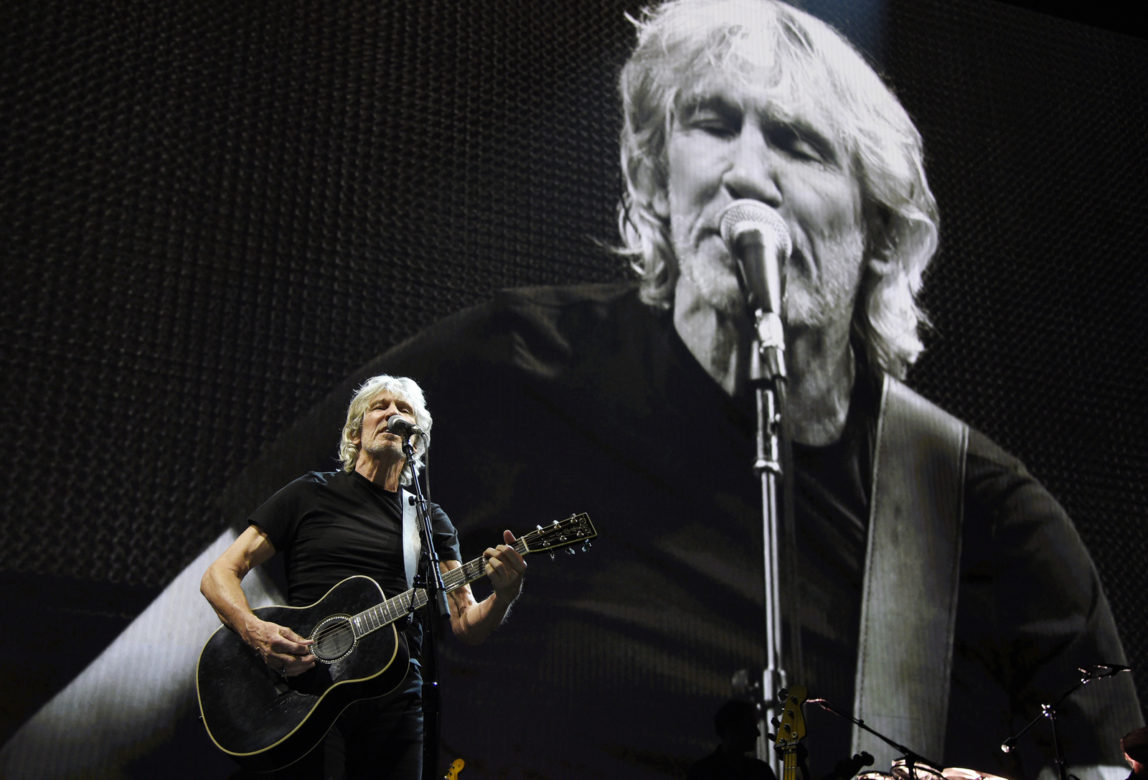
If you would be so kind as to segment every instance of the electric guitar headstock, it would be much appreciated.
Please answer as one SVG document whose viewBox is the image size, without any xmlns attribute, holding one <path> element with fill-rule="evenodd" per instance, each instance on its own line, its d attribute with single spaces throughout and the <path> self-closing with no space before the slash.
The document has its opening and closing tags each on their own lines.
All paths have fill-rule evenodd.
<svg viewBox="0 0 1148 780">
<path fill-rule="evenodd" d="M 798 764 L 797 753 L 800 741 L 806 736 L 806 728 L 802 708 L 807 696 L 805 686 L 795 685 L 779 691 L 779 697 L 782 707 L 782 713 L 776 725 L 775 749 L 783 756 L 783 780 L 794 780 L 797 775 Z"/>
</svg>

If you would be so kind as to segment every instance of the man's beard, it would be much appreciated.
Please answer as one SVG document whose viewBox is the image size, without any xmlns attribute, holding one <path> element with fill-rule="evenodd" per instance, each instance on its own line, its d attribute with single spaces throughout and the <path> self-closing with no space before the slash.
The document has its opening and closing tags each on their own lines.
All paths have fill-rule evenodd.
<svg viewBox="0 0 1148 780">
<path fill-rule="evenodd" d="M 788 271 L 782 303 L 782 319 L 786 326 L 816 329 L 825 328 L 842 319 L 851 319 L 856 296 L 860 285 L 863 262 L 864 241 L 859 235 L 838 239 L 824 245 L 823 256 L 829 260 L 820 267 L 821 274 L 814 280 L 805 268 Z M 737 273 L 715 258 L 706 258 L 695 254 L 680 264 L 680 272 L 698 291 L 699 297 L 719 313 L 731 317 L 744 316 L 748 311 L 746 299 L 737 279 Z"/>
<path fill-rule="evenodd" d="M 377 458 L 387 451 L 393 449 L 391 441 L 386 439 L 375 439 L 363 445 L 365 453 Z"/>
<path fill-rule="evenodd" d="M 806 278 L 795 279 L 787 285 L 782 307 L 784 325 L 809 329 L 824 329 L 835 323 L 851 319 L 860 283 L 860 271 L 850 273 L 837 269 L 838 272 L 823 276 L 816 285 L 809 284 Z"/>
<path fill-rule="evenodd" d="M 730 317 L 742 316 L 747 311 L 745 298 L 737 281 L 736 273 L 715 260 L 695 257 L 680 263 L 682 276 L 697 290 L 698 296 L 716 311 Z"/>
</svg>

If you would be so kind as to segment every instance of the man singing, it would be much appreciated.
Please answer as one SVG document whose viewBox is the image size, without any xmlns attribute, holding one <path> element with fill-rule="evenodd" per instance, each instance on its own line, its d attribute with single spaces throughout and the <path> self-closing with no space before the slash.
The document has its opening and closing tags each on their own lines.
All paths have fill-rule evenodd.
<svg viewBox="0 0 1148 780">
<path fill-rule="evenodd" d="M 409 589 L 404 549 L 404 486 L 411 486 L 427 449 L 432 421 L 421 390 L 414 380 L 383 375 L 371 378 L 359 388 L 348 408 L 339 451 L 344 470 L 330 473 L 309 473 L 285 486 L 252 514 L 249 526 L 205 572 L 200 588 L 225 625 L 236 632 L 274 671 L 289 678 L 306 672 L 317 664 L 309 641 L 290 628 L 259 619 L 252 611 L 239 583 L 247 573 L 281 551 L 285 554 L 290 605 L 311 605 L 347 576 L 369 575 L 391 596 Z M 406 631 L 411 664 L 401 690 L 383 699 L 363 699 L 346 709 L 322 747 L 285 772 L 289 777 L 384 777 L 417 780 L 421 777 L 423 722 L 420 666 L 421 630 L 416 621 Z M 486 568 L 494 593 L 477 603 L 468 584 L 449 592 L 450 622 L 454 635 L 470 644 L 481 643 L 500 624 L 520 592 L 525 562 L 512 546 L 514 535 L 506 530 L 503 544 L 485 550 Z M 456 530 L 438 504 L 431 504 L 434 544 L 443 574 L 461 566 Z M 390 431 L 389 422 L 398 416 L 418 426 L 422 433 L 416 437 L 416 456 L 409 461 L 403 451 L 403 437 Z"/>
</svg>

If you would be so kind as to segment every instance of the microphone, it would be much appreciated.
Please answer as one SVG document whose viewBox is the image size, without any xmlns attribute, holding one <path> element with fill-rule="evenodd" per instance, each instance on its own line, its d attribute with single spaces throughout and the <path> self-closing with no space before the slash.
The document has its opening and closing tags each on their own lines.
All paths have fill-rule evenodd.
<svg viewBox="0 0 1148 780">
<path fill-rule="evenodd" d="M 1116 664 L 1097 664 L 1087 667 L 1076 667 L 1076 671 L 1081 675 L 1081 685 L 1085 685 L 1093 680 L 1114 676 L 1122 672 L 1129 672 L 1133 671 L 1132 667 Z M 1035 720 L 1015 736 L 1007 738 L 1000 746 L 1000 750 L 1004 753 L 1009 753 L 1015 748 L 1017 737 L 1022 735 L 1036 722 Z M 1055 715 L 1055 710 L 1053 705 L 1042 704 L 1042 716 L 1049 717 Z"/>
<path fill-rule="evenodd" d="M 419 427 L 405 418 L 397 415 L 388 418 L 387 427 L 388 432 L 407 438 L 416 435 L 425 435 L 423 430 Z"/>
<path fill-rule="evenodd" d="M 720 234 L 738 264 L 739 278 L 753 308 L 780 315 L 784 288 L 784 265 L 792 250 L 792 243 L 787 226 L 776 210 L 759 201 L 748 199 L 739 199 L 728 205 L 720 215 Z"/>
</svg>

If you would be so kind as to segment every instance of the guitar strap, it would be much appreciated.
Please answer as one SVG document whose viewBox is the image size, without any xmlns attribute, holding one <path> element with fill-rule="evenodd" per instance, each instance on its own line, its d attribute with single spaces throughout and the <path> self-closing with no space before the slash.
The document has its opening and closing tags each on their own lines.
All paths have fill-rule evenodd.
<svg viewBox="0 0 1148 780">
<path fill-rule="evenodd" d="M 877 429 L 853 713 L 870 727 L 931 761 L 942 761 L 945 741 L 961 541 L 962 503 L 968 427 L 894 379 L 885 378 Z M 854 725 L 851 752 L 866 750 L 876 758 L 876 766 L 888 766 L 901 755 L 891 747 Z"/>
<path fill-rule="evenodd" d="M 399 497 L 403 516 L 402 527 L 403 555 L 407 586 L 412 588 L 421 552 L 421 538 L 417 514 L 417 510 L 415 506 L 416 498 L 400 488 Z"/>
</svg>

